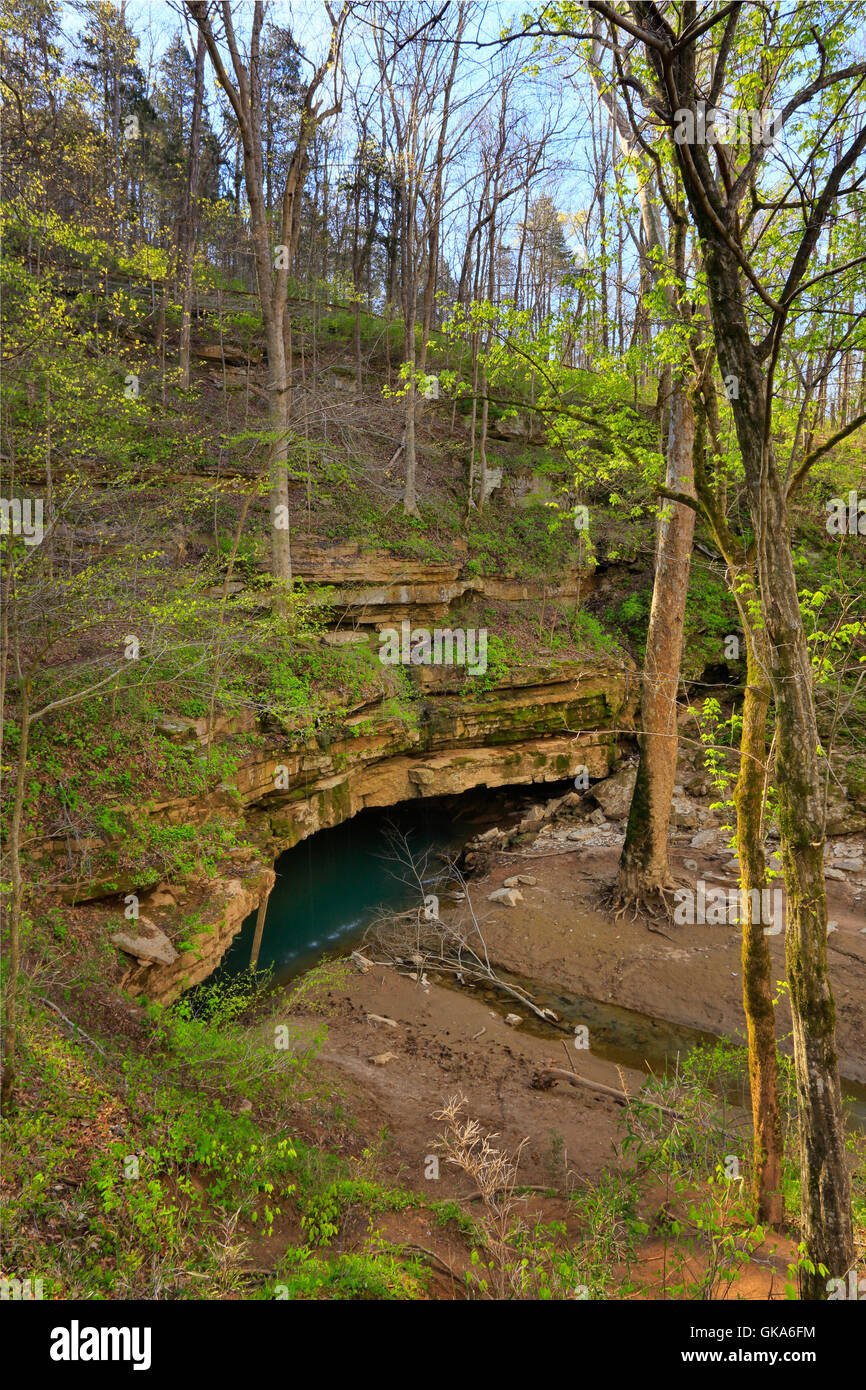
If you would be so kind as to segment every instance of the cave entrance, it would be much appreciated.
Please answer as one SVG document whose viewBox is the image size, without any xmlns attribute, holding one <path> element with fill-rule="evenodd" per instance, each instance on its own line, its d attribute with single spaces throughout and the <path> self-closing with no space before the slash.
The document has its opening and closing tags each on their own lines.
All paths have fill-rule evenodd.
<svg viewBox="0 0 866 1390">
<path fill-rule="evenodd" d="M 309 969 L 325 955 L 344 954 L 358 945 L 370 923 L 384 913 L 420 904 L 423 891 L 433 892 L 448 859 L 455 857 L 469 839 L 493 826 L 515 827 L 530 805 L 571 790 L 570 782 L 506 786 L 490 789 L 480 786 L 461 794 L 401 802 L 393 806 L 366 810 L 333 828 L 320 831 L 283 853 L 275 862 L 276 881 L 268 902 L 257 968 L 272 968 L 275 983 L 285 983 Z M 256 918 L 252 912 L 234 940 L 216 975 L 231 979 L 249 966 Z"/>
</svg>

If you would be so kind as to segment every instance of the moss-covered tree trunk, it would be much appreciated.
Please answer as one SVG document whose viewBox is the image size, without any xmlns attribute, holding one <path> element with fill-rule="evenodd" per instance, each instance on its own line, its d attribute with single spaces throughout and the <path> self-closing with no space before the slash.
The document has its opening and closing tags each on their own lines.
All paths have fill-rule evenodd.
<svg viewBox="0 0 866 1390">
<path fill-rule="evenodd" d="M 767 754 L 767 724 L 772 695 L 768 674 L 769 664 L 763 628 L 755 620 L 760 611 L 754 569 L 754 555 L 745 550 L 726 522 L 723 489 L 703 450 L 695 450 L 695 487 L 706 521 L 728 567 L 728 580 L 740 615 L 746 646 L 747 680 L 743 703 L 739 774 L 735 794 L 742 908 L 743 1003 L 747 1026 L 748 1060 L 753 1121 L 753 1153 L 752 1195 L 756 1217 L 778 1229 L 785 1218 L 781 1187 L 783 1140 L 778 1094 L 778 1069 L 771 961 L 764 898 L 767 883 L 764 821 L 768 779 Z M 716 402 L 711 380 L 705 377 L 698 417 L 708 428 L 716 461 L 720 453 Z"/>
<path fill-rule="evenodd" d="M 854 1259 L 850 1177 L 846 1158 L 835 1034 L 835 1008 L 827 966 L 827 901 L 824 874 L 824 804 L 811 662 L 801 610 L 791 542 L 788 496 L 766 433 L 766 385 L 760 360 L 748 336 L 736 262 L 726 248 L 713 243 L 714 229 L 705 223 L 706 265 L 717 353 L 722 377 L 738 379 L 739 391 L 732 404 L 755 538 L 756 571 L 760 598 L 760 662 L 772 691 L 775 715 L 776 763 L 781 851 L 786 891 L 786 964 L 791 1006 L 799 1127 L 802 1232 L 808 1258 L 816 1272 L 803 1274 L 803 1296 L 812 1299 L 826 1298 L 826 1277 L 816 1269 L 821 1264 L 834 1276 L 845 1276 Z"/>
<path fill-rule="evenodd" d="M 786 889 L 786 963 L 791 1005 L 799 1126 L 802 1231 L 808 1259 L 817 1271 L 803 1274 L 803 1294 L 810 1299 L 826 1298 L 826 1278 L 816 1269 L 820 1263 L 834 1276 L 845 1276 L 854 1259 L 850 1177 L 846 1158 L 835 1034 L 835 1008 L 827 966 L 827 901 L 824 874 L 824 806 L 811 660 L 800 606 L 791 539 L 788 496 L 766 430 L 766 384 L 760 359 L 748 336 L 736 262 L 726 248 L 713 243 L 715 229 L 705 223 L 706 265 L 717 353 L 722 377 L 738 379 L 739 391 L 732 404 L 755 537 L 756 568 L 761 607 L 761 659 L 773 694 L 781 851 Z"/>
<path fill-rule="evenodd" d="M 833 1276 L 845 1276 L 854 1260 L 850 1178 L 846 1156 L 835 1032 L 837 1015 L 827 967 L 827 900 L 824 873 L 824 806 L 810 656 L 800 610 L 786 504 L 775 462 L 771 458 L 768 483 L 757 520 L 760 578 L 770 647 L 770 664 L 776 713 L 777 773 L 781 850 L 787 894 L 786 947 L 787 977 L 790 991 L 800 1139 L 802 1224 L 808 1256 L 814 1265 L 823 1264 Z M 804 1293 L 811 1298 L 826 1298 L 826 1278 L 818 1272 L 804 1275 Z"/>
<path fill-rule="evenodd" d="M 762 909 L 767 888 L 764 825 L 766 786 L 766 729 L 771 693 L 767 677 L 756 656 L 754 639 L 744 623 L 747 651 L 747 681 L 742 714 L 741 759 L 735 797 L 737 820 L 737 841 L 741 875 L 743 1000 L 747 1026 L 749 1072 L 752 1108 L 754 1161 L 752 1183 L 753 1202 L 757 1219 L 778 1229 L 784 1220 L 784 1202 L 781 1188 L 783 1141 L 778 1092 L 778 1065 L 768 929 L 770 914 Z"/>
<path fill-rule="evenodd" d="M 804 173 L 815 158 L 815 186 L 803 201 L 803 226 L 773 261 L 766 288 L 761 277 L 769 268 L 765 257 L 757 266 L 752 221 L 742 216 L 747 188 L 753 197 L 766 144 L 738 172 L 707 143 L 673 140 L 670 147 L 685 187 L 690 217 L 699 235 L 717 359 L 722 380 L 737 387 L 730 397 L 754 535 L 762 630 L 766 635 L 766 673 L 774 700 L 780 837 L 787 895 L 786 958 L 791 1001 L 799 1120 L 802 1224 L 807 1257 L 814 1271 L 802 1281 L 806 1298 L 826 1298 L 826 1277 L 817 1266 L 838 1277 L 850 1270 L 854 1255 L 850 1179 L 846 1161 L 835 1037 L 835 1009 L 827 968 L 827 901 L 823 870 L 824 814 L 812 670 L 796 582 L 789 521 L 789 500 L 794 478 L 780 475 L 773 449 L 775 373 L 796 297 L 804 286 L 837 200 L 850 193 L 850 178 L 866 150 L 866 129 L 859 128 L 820 172 L 821 137 L 806 154 Z M 604 8 L 610 24 L 640 36 L 653 90 L 642 101 L 671 126 L 682 111 L 697 113 L 706 93 L 706 33 L 693 0 L 684 5 L 678 34 L 651 0 L 632 0 L 627 22 L 612 5 Z M 722 90 L 733 47 L 738 6 L 732 6 L 733 18 L 712 42 L 716 50 L 713 82 Z M 823 88 L 824 54 L 821 42 L 820 80 L 789 97 L 785 119 Z M 861 80 L 856 68 L 839 71 L 831 81 Z M 772 77 L 763 99 L 782 96 Z M 633 81 L 619 72 L 618 89 Z M 756 314 L 756 293 L 763 302 Z"/>
<path fill-rule="evenodd" d="M 824 807 L 811 662 L 799 600 L 790 532 L 788 482 L 779 472 L 772 444 L 772 418 L 764 356 L 749 334 L 740 259 L 707 207 L 705 189 L 711 180 L 705 151 L 698 146 L 686 151 L 676 148 L 693 218 L 700 231 L 717 359 L 723 380 L 738 383 L 731 405 L 743 466 L 753 530 L 766 671 L 774 700 L 779 823 L 786 894 L 786 963 L 792 1015 L 799 1126 L 802 1231 L 807 1257 L 816 1272 L 803 1274 L 803 1294 L 810 1299 L 826 1298 L 826 1278 L 816 1267 L 823 1264 L 832 1276 L 845 1276 L 854 1258 L 850 1177 L 846 1160 L 835 1036 L 835 1008 L 827 967 L 827 901 L 824 877 Z M 687 63 L 681 75 L 684 90 L 694 77 Z"/>
</svg>

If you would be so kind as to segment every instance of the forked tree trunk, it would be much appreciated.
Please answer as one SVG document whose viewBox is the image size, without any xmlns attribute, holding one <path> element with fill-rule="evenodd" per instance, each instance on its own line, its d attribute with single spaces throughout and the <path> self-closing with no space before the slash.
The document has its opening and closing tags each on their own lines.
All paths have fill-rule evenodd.
<svg viewBox="0 0 866 1390">
<path fill-rule="evenodd" d="M 756 551 L 761 629 L 766 638 L 766 669 L 775 708 L 776 767 L 782 859 L 787 892 L 786 959 L 792 1014 L 800 1141 L 801 1222 L 808 1263 L 800 1288 L 807 1299 L 827 1297 L 826 1274 L 843 1278 L 852 1268 L 854 1252 L 850 1177 L 846 1160 L 835 1036 L 835 1008 L 827 970 L 827 901 L 823 864 L 825 814 L 811 662 L 799 600 L 790 531 L 788 481 L 780 475 L 773 451 L 773 379 L 783 333 L 797 292 L 810 282 L 803 279 L 836 201 L 866 147 L 866 130 L 859 130 L 840 159 L 823 173 L 803 212 L 804 229 L 791 247 L 779 302 L 764 290 L 752 265 L 739 215 L 744 189 L 734 184 L 723 192 L 710 151 L 699 142 L 671 145 L 686 190 L 690 214 L 701 241 L 717 359 L 722 379 L 738 384 L 730 403 L 740 448 Z M 702 29 L 690 0 L 683 20 L 692 37 L 675 36 L 655 4 L 634 3 L 629 7 L 636 24 L 645 26 L 643 49 L 654 78 L 653 98 L 669 111 L 697 109 L 705 87 L 699 79 L 697 46 Z M 761 341 L 753 340 L 747 305 L 756 290 L 773 310 L 769 331 L 763 314 L 756 315 Z M 821 87 L 821 81 L 791 97 L 790 113 Z M 614 7 L 604 7 L 612 23 L 621 24 Z M 723 75 L 725 60 L 720 52 L 715 72 Z"/>
<path fill-rule="evenodd" d="M 776 762 L 781 850 L 786 891 L 786 963 L 791 1006 L 799 1127 L 802 1232 L 808 1258 L 816 1272 L 802 1274 L 803 1296 L 815 1300 L 827 1298 L 826 1278 L 816 1267 L 822 1264 L 834 1278 L 848 1274 L 854 1257 L 850 1178 L 846 1158 L 835 1034 L 835 1006 L 827 968 L 827 901 L 824 877 L 824 804 L 811 662 L 799 600 L 790 531 L 789 506 L 771 443 L 766 442 L 766 384 L 763 366 L 748 336 L 737 265 L 726 246 L 719 246 L 714 228 L 706 220 L 701 228 L 707 247 L 705 258 L 718 362 L 723 379 L 737 378 L 740 391 L 731 403 L 745 475 L 755 542 L 767 671 L 775 709 Z"/>
</svg>

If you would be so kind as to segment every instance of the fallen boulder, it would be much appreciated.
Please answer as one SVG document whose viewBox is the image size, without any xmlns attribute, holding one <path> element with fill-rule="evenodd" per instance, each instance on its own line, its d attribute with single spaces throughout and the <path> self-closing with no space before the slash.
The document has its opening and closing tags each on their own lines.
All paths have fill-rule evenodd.
<svg viewBox="0 0 866 1390">
<path fill-rule="evenodd" d="M 137 922 L 138 932 L 121 931 L 114 933 L 110 938 L 111 942 L 125 952 L 144 964 L 160 963 L 171 966 L 178 958 L 178 954 L 165 933 L 147 917 L 140 917 Z"/>
<path fill-rule="evenodd" d="M 488 897 L 488 901 L 499 903 L 503 903 L 510 907 L 515 907 L 517 903 L 523 901 L 523 894 L 516 888 L 507 888 L 503 887 L 492 892 Z"/>
<path fill-rule="evenodd" d="M 591 790 L 591 795 L 609 820 L 623 820 L 628 814 L 634 790 L 637 772 L 635 768 L 624 768 L 612 776 L 594 785 Z"/>
</svg>

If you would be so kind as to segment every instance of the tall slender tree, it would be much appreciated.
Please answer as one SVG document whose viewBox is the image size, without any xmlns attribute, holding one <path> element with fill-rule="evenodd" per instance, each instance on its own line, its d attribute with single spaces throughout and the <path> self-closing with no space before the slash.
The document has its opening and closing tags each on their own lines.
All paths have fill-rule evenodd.
<svg viewBox="0 0 866 1390">
<path fill-rule="evenodd" d="M 320 94 L 328 74 L 337 74 L 348 10 L 346 3 L 338 13 L 325 3 L 330 30 L 326 56 L 316 65 L 303 94 L 294 140 L 283 180 L 275 245 L 268 216 L 262 121 L 261 42 L 265 8 L 261 0 L 255 0 L 248 49 L 243 51 L 235 25 L 231 0 L 223 0 L 218 9 L 223 24 L 221 37 L 215 31 L 207 0 L 186 0 L 186 8 L 202 34 L 218 83 L 228 99 L 237 122 L 243 153 L 244 180 L 250 211 L 252 245 L 268 355 L 268 399 L 272 438 L 270 458 L 271 489 L 272 575 L 279 588 L 277 603 L 284 612 L 292 579 L 288 478 L 291 360 L 287 355 L 284 332 L 290 275 L 295 259 L 300 234 L 303 188 L 310 144 L 317 125 L 339 111 L 341 103 L 338 80 L 330 104 L 324 108 Z M 229 67 L 224 60 L 224 47 L 229 53 Z"/>
</svg>

